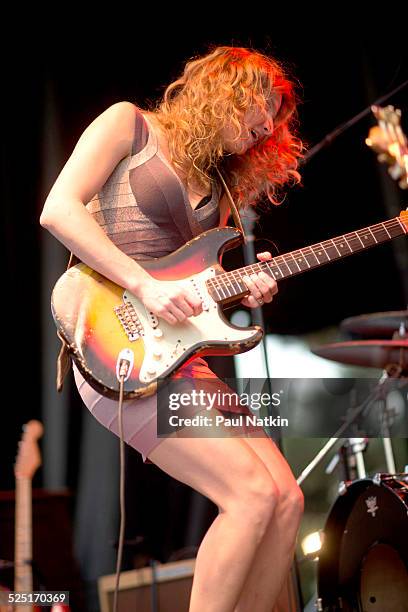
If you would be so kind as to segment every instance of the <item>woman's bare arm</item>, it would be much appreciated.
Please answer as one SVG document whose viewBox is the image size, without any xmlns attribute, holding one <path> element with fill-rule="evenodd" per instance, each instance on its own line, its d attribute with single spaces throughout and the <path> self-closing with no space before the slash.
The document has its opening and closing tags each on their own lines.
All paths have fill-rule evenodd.
<svg viewBox="0 0 408 612">
<path fill-rule="evenodd" d="M 73 152 L 55 182 L 45 202 L 40 218 L 40 224 L 49 231 L 84 263 L 121 286 L 135 293 L 142 280 L 149 276 L 136 262 L 114 245 L 84 205 L 100 190 L 119 162 L 131 152 L 134 132 L 135 116 L 135 106 L 129 102 L 120 102 L 111 106 L 96 118 L 85 130 L 78 141 Z"/>
<path fill-rule="evenodd" d="M 154 280 L 139 264 L 116 247 L 104 232 L 84 205 L 100 190 L 119 162 L 131 152 L 134 132 L 135 108 L 130 102 L 121 102 L 111 106 L 91 123 L 82 134 L 72 154 L 56 180 L 46 200 L 40 218 L 40 224 L 51 233 L 83 262 L 93 269 L 139 297 L 149 310 L 173 324 L 190 316 L 199 314 L 202 310 L 201 299 L 190 289 L 177 284 Z"/>
</svg>

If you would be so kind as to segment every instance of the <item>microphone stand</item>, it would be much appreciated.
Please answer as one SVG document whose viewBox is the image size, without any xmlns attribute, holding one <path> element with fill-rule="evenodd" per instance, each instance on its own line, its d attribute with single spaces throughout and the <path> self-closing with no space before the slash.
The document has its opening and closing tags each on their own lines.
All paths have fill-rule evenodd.
<svg viewBox="0 0 408 612">
<path fill-rule="evenodd" d="M 242 245 L 245 265 L 249 265 L 257 261 L 254 245 L 255 237 L 253 231 L 257 217 L 256 212 L 251 208 L 241 215 L 241 219 L 245 232 L 247 241 Z M 292 607 L 293 602 L 295 606 L 295 610 L 290 609 L 288 612 L 302 612 L 304 608 L 304 604 L 300 581 L 300 577 L 297 558 L 295 553 L 288 582 L 288 587 L 289 591 L 288 596 L 289 605 Z M 266 343 L 266 332 L 260 343 L 261 347 L 269 391 L 270 397 L 272 397 L 273 392 Z M 251 309 L 251 314 L 252 322 L 262 327 L 266 331 L 262 307 Z M 279 426 L 277 438 L 274 441 L 283 455 L 282 440 L 281 430 Z"/>
<path fill-rule="evenodd" d="M 317 144 L 312 147 L 299 162 L 300 166 L 304 165 L 313 157 L 324 148 L 332 143 L 335 139 L 361 119 L 370 113 L 372 106 L 376 106 L 379 105 L 408 85 L 408 79 L 391 91 L 376 100 L 368 107 L 347 121 L 341 124 L 326 136 Z"/>
<path fill-rule="evenodd" d="M 241 215 L 241 219 L 245 232 L 247 240 L 245 244 L 242 245 L 245 265 L 249 265 L 258 262 L 254 247 L 255 237 L 253 232 L 257 217 L 256 212 L 251 208 Z M 269 365 L 266 343 L 266 332 L 260 343 L 270 396 L 271 398 L 273 393 Z M 251 308 L 251 314 L 252 322 L 265 330 L 265 322 L 262 307 Z M 273 439 L 282 453 L 282 441 L 281 430 L 279 427 L 277 439 Z"/>
</svg>

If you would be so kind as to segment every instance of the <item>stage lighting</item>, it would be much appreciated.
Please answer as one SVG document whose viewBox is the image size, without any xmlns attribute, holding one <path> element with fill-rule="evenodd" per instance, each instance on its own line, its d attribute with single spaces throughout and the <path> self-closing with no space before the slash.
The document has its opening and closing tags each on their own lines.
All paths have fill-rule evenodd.
<svg viewBox="0 0 408 612">
<path fill-rule="evenodd" d="M 323 545 L 323 534 L 320 530 L 309 534 L 303 539 L 301 545 L 303 553 L 306 556 L 304 557 L 315 558 L 318 556 L 317 554 L 321 549 Z"/>
</svg>

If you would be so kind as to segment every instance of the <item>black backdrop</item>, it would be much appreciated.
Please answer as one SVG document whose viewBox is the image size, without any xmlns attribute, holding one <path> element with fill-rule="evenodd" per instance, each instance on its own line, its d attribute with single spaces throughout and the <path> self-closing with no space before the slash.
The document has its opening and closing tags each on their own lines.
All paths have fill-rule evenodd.
<svg viewBox="0 0 408 612">
<path fill-rule="evenodd" d="M 270 9 L 260 8 L 242 15 L 230 7 L 230 17 L 222 21 L 201 6 L 202 17 L 176 13 L 142 14 L 137 10 L 114 12 L 99 22 L 86 22 L 72 13 L 53 19 L 51 25 L 10 22 L 11 43 L 2 43 L 3 119 L 2 123 L 3 295 L 3 383 L 4 393 L 0 479 L 1 489 L 13 489 L 12 467 L 21 425 L 30 418 L 42 418 L 44 355 L 55 357 L 56 345 L 44 345 L 41 322 L 44 318 L 44 293 L 63 270 L 62 264 L 52 278 L 43 278 L 41 259 L 45 231 L 37 224 L 44 197 L 83 129 L 99 113 L 114 102 L 127 99 L 142 105 L 162 94 L 164 86 L 178 75 L 185 59 L 206 52 L 210 44 L 250 45 L 283 60 L 299 83 L 301 136 L 311 145 L 386 92 L 408 78 L 405 20 L 400 4 L 392 18 L 369 14 L 358 17 L 345 10 L 336 15 L 312 9 L 301 15 L 289 7 L 278 16 Z M 408 205 L 408 197 L 395 185 L 363 142 L 374 119 L 369 115 L 308 163 L 303 172 L 303 186 L 290 190 L 283 206 L 262 214 L 256 231 L 260 251 L 266 248 L 262 238 L 272 239 L 283 252 L 389 218 Z M 279 295 L 264 311 L 268 330 L 282 334 L 300 334 L 336 324 L 349 315 L 404 308 L 407 301 L 406 244 L 400 240 L 281 284 Z M 155 555 L 165 561 L 174 550 L 199 539 L 200 527 L 188 541 L 186 507 L 194 507 L 190 492 L 150 466 L 141 469 L 140 457 L 131 451 L 129 469 L 135 488 L 127 487 L 132 518 L 129 537 L 146 532 L 154 539 Z M 66 462 L 66 483 L 74 493 L 77 489 L 84 425 L 83 407 L 73 391 L 68 422 L 69 440 Z M 52 159 L 47 144 L 51 111 L 58 136 L 58 151 Z M 408 113 L 406 89 L 388 101 Z M 112 495 L 116 496 L 116 473 L 114 469 L 104 477 L 111 480 Z M 240 264 L 240 253 L 228 254 L 228 265 Z M 209 506 L 202 516 L 201 529 L 210 518 L 212 510 Z M 43 486 L 41 469 L 35 477 L 34 485 Z M 164 518 L 174 521 L 171 531 Z"/>
</svg>

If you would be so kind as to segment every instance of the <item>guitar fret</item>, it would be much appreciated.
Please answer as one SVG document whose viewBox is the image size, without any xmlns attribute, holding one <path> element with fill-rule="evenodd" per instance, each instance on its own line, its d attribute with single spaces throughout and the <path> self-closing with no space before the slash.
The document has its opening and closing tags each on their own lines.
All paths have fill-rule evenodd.
<svg viewBox="0 0 408 612">
<path fill-rule="evenodd" d="M 244 281 L 242 280 L 240 271 L 236 270 L 235 271 L 229 272 L 224 275 L 227 280 L 227 285 L 226 290 L 227 288 L 230 294 L 228 297 L 234 297 L 238 295 L 243 294 L 247 292 L 247 287 Z M 225 281 L 222 279 L 220 279 L 224 284 L 225 287 Z"/>
<path fill-rule="evenodd" d="M 389 234 L 384 227 L 381 224 L 373 228 L 373 232 L 378 239 L 378 242 L 382 242 L 388 240 L 390 236 L 389 235 Z"/>
<path fill-rule="evenodd" d="M 359 232 L 355 232 L 354 235 L 355 233 L 355 237 L 356 235 L 362 247 L 364 248 L 364 244 L 360 237 Z"/>
<path fill-rule="evenodd" d="M 320 263 L 316 255 L 311 247 L 305 247 L 305 248 L 301 250 L 305 253 L 305 257 L 309 263 L 309 267 L 313 267 L 319 264 Z M 310 255 L 313 259 L 314 260 L 310 261 L 307 259 Z M 309 253 L 306 252 L 309 251 Z"/>
<path fill-rule="evenodd" d="M 294 252 L 292 252 L 292 255 L 299 267 L 301 271 L 303 271 L 310 268 L 310 266 L 308 262 L 303 254 L 302 250 L 298 250 Z"/>
<path fill-rule="evenodd" d="M 401 234 L 400 227 L 400 225 L 398 224 L 388 224 L 387 226 L 390 231 L 386 233 L 390 233 L 391 234 L 391 238 L 393 238 Z"/>
<path fill-rule="evenodd" d="M 372 246 L 373 242 L 370 232 L 366 230 L 362 230 L 358 232 L 359 237 L 363 245 L 363 248 L 368 248 L 366 247 Z"/>
<path fill-rule="evenodd" d="M 220 289 L 218 283 L 214 281 L 212 283 L 212 287 L 215 291 L 217 295 L 218 301 L 220 301 L 222 300 L 222 296 L 220 294 Z"/>
<path fill-rule="evenodd" d="M 366 228 L 369 230 L 376 244 L 377 242 L 378 244 L 377 238 L 376 240 L 375 236 L 370 227 Z"/>
<path fill-rule="evenodd" d="M 258 274 L 261 271 L 263 271 L 263 267 L 261 263 L 259 262 L 260 263 L 253 264 L 251 265 L 252 271 L 252 273 Z"/>
<path fill-rule="evenodd" d="M 311 267 L 309 263 L 305 254 L 303 252 L 303 248 L 300 252 L 302 255 L 302 259 L 304 263 L 306 263 L 307 268 L 310 269 Z"/>
<path fill-rule="evenodd" d="M 238 284 L 239 289 L 238 294 L 247 292 L 247 287 L 245 283 L 242 278 L 242 276 L 240 272 L 238 272 L 238 281 L 236 281 Z"/>
<path fill-rule="evenodd" d="M 362 242 L 356 234 L 354 231 L 352 234 L 347 234 L 347 241 L 349 246 L 352 253 L 359 251 L 364 246 Z"/>
<path fill-rule="evenodd" d="M 399 217 L 397 219 L 398 223 L 402 229 L 405 234 L 407 234 L 408 232 L 408 230 L 401 221 Z"/>
<path fill-rule="evenodd" d="M 387 233 L 390 239 L 392 237 L 390 233 L 388 232 L 387 228 L 383 222 L 382 224 L 381 224 L 383 228 L 384 228 Z"/>
<path fill-rule="evenodd" d="M 229 279 L 229 275 L 223 282 L 224 287 L 226 292 L 228 293 L 228 297 L 235 295 L 235 293 L 230 280 Z"/>
<path fill-rule="evenodd" d="M 295 264 L 298 269 L 298 271 L 301 271 L 301 269 L 293 253 L 289 253 L 290 258 L 291 257 Z"/>
<path fill-rule="evenodd" d="M 237 295 L 243 292 L 244 289 L 243 288 L 240 283 L 239 278 L 238 281 L 235 275 L 235 272 L 233 272 L 232 275 L 233 281 L 235 285 L 235 286 L 234 290 L 236 295 Z"/>
<path fill-rule="evenodd" d="M 314 251 L 317 261 L 318 259 L 319 264 L 321 264 L 327 261 L 331 261 L 325 250 L 321 242 L 317 244 L 312 246 L 311 248 L 313 248 L 313 253 Z M 319 258 L 323 256 L 323 261 Z M 315 249 L 316 249 L 317 249 L 317 255 Z"/>
<path fill-rule="evenodd" d="M 340 255 L 343 256 L 346 254 L 343 249 L 345 245 L 349 250 L 350 254 L 351 253 L 353 252 L 349 244 L 348 245 L 347 237 L 343 235 L 337 239 L 338 241 L 338 247 L 340 247 Z M 333 242 L 335 242 L 335 239 L 333 239 Z"/>
<path fill-rule="evenodd" d="M 293 257 L 292 253 L 289 253 L 285 256 L 283 256 L 285 260 L 285 264 L 286 264 L 289 270 L 291 275 L 295 274 L 300 271 L 300 269 L 296 261 Z"/>
<path fill-rule="evenodd" d="M 274 273 L 274 268 L 271 267 L 270 262 L 265 262 L 267 270 L 265 271 L 269 272 L 273 279 L 275 280 L 280 276 L 282 276 L 278 266 L 276 264 L 275 271 Z M 276 268 L 278 268 L 278 273 L 276 273 Z"/>
<path fill-rule="evenodd" d="M 292 274 L 292 272 L 290 268 L 282 256 L 280 256 L 274 260 L 279 269 L 281 273 L 282 277 L 286 277 L 288 273 L 291 274 Z M 287 273 L 282 272 L 281 266 L 282 264 L 285 265 L 288 271 Z M 278 264 L 277 259 L 281 260 L 280 261 Z"/>
<path fill-rule="evenodd" d="M 338 250 L 332 240 L 323 242 L 324 249 L 330 261 L 337 259 L 340 255 L 339 251 Z"/>
<path fill-rule="evenodd" d="M 267 274 L 273 278 L 275 280 L 276 280 L 275 275 L 270 265 L 275 260 L 272 260 L 268 261 L 262 262 L 258 264 L 254 264 L 257 266 L 257 272 L 261 272 L 261 271 Z"/>
<path fill-rule="evenodd" d="M 334 239 L 333 238 L 330 242 L 333 244 L 336 250 L 339 257 L 341 256 L 341 252 L 340 251 L 337 247 L 336 243 Z"/>
<path fill-rule="evenodd" d="M 224 282 L 221 280 L 219 280 L 218 285 L 219 289 L 223 294 L 223 298 L 230 297 L 226 295 L 225 294 L 225 289 Z"/>
</svg>

